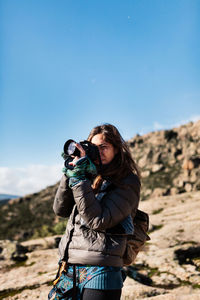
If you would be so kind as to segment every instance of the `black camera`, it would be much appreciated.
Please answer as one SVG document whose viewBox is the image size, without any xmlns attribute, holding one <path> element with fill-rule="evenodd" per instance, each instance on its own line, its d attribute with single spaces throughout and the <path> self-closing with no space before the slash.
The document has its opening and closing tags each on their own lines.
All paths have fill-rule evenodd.
<svg viewBox="0 0 200 300">
<path fill-rule="evenodd" d="M 73 158 L 72 156 L 76 156 L 80 157 L 80 152 L 78 148 L 76 147 L 76 143 L 74 140 L 70 139 L 66 141 L 64 145 L 64 151 L 65 167 L 68 168 L 72 169 L 73 167 L 70 166 L 69 163 L 70 162 L 74 159 Z M 85 141 L 81 141 L 80 144 L 85 151 L 87 156 L 89 157 L 92 162 L 101 166 L 101 160 L 99 150 L 97 146 L 86 140 Z"/>
</svg>

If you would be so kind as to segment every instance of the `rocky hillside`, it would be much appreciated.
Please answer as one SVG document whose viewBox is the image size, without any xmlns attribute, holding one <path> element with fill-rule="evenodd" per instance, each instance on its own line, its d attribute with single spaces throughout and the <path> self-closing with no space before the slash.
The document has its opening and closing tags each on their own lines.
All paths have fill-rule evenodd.
<svg viewBox="0 0 200 300">
<path fill-rule="evenodd" d="M 194 123 L 192 122 L 182 126 L 168 130 L 163 130 L 149 133 L 142 136 L 137 135 L 127 142 L 131 150 L 132 155 L 141 168 L 142 180 L 142 186 L 141 199 L 144 200 L 152 197 L 172 195 L 187 192 L 200 190 L 200 121 Z M 20 241 L 62 233 L 66 222 L 55 216 L 52 209 L 53 200 L 58 184 L 45 189 L 40 192 L 16 199 L 10 200 L 8 204 L 0 206 L 0 239 L 14 239 Z"/>
<path fill-rule="evenodd" d="M 50 235 L 53 235 L 58 233 L 62 233 L 65 227 L 66 221 L 60 218 L 56 217 L 53 211 L 52 206 L 53 201 L 58 185 L 58 184 L 45 189 L 40 192 L 28 195 L 24 197 L 19 198 L 10 200 L 8 204 L 0 206 L 0 240 L 5 239 L 12 239 L 20 241 L 25 240 L 32 238 L 43 237 Z"/>
<path fill-rule="evenodd" d="M 200 220 L 199 216 L 200 206 L 200 191 L 194 191 L 175 195 L 171 195 L 151 198 L 140 203 L 140 208 L 148 212 L 150 216 L 150 235 L 151 239 L 146 245 L 145 250 L 139 253 L 134 265 L 126 268 L 127 276 L 124 284 L 122 296 L 122 300 L 189 300 L 200 300 Z M 57 270 L 58 254 L 57 247 L 59 236 L 55 236 L 41 239 L 26 241 L 19 244 L 9 241 L 0 241 L 0 299 L 15 300 L 21 300 L 46 299 Z"/>
<path fill-rule="evenodd" d="M 171 195 L 198 190 L 200 190 L 200 120 L 195 123 L 191 122 L 185 125 L 169 130 L 163 130 L 149 133 L 142 136 L 137 135 L 128 142 L 132 155 L 141 168 L 142 180 L 143 184 L 141 198 L 146 199 L 149 197 Z"/>
</svg>

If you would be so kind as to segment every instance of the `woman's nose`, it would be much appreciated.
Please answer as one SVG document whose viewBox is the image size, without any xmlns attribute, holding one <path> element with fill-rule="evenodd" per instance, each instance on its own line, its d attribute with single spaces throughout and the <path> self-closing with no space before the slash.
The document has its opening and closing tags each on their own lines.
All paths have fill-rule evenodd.
<svg viewBox="0 0 200 300">
<path fill-rule="evenodd" d="M 100 155 L 102 155 L 103 152 L 101 148 L 99 147 L 98 147 Z"/>
</svg>

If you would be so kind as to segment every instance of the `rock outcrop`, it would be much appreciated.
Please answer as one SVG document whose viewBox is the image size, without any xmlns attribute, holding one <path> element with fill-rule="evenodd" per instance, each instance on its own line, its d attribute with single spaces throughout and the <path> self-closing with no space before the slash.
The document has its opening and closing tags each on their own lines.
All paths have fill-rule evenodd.
<svg viewBox="0 0 200 300">
<path fill-rule="evenodd" d="M 170 130 L 162 130 L 154 132 L 151 132 L 142 136 L 137 135 L 132 139 L 127 142 L 129 146 L 132 154 L 141 169 L 142 180 L 143 186 L 141 195 L 142 199 L 146 199 L 150 197 L 170 195 L 198 190 L 200 190 L 200 120 L 194 123 L 192 122 Z"/>
</svg>

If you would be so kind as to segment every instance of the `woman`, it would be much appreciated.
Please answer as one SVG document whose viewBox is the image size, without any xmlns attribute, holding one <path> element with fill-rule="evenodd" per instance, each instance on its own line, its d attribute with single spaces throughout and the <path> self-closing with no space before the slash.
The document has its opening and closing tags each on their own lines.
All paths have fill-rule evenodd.
<svg viewBox="0 0 200 300">
<path fill-rule="evenodd" d="M 105 125 L 95 127 L 89 135 L 88 140 L 97 146 L 99 150 L 102 166 L 96 161 L 94 165 L 86 155 L 84 150 L 79 143 L 75 145 L 80 151 L 80 157 L 75 157 L 71 163 L 74 170 L 64 169 L 65 174 L 63 176 L 56 194 L 53 207 L 54 211 L 58 216 L 65 217 L 69 217 L 66 232 L 60 241 L 59 248 L 60 260 L 62 263 L 61 276 L 57 281 L 55 287 L 56 295 L 54 299 L 111 300 L 119 300 L 123 283 L 122 273 L 123 257 L 126 248 L 127 234 L 132 234 L 134 229 L 132 220 L 138 207 L 140 192 L 140 176 L 138 168 L 132 158 L 128 148 L 116 127 L 110 124 L 103 124 Z"/>
</svg>

